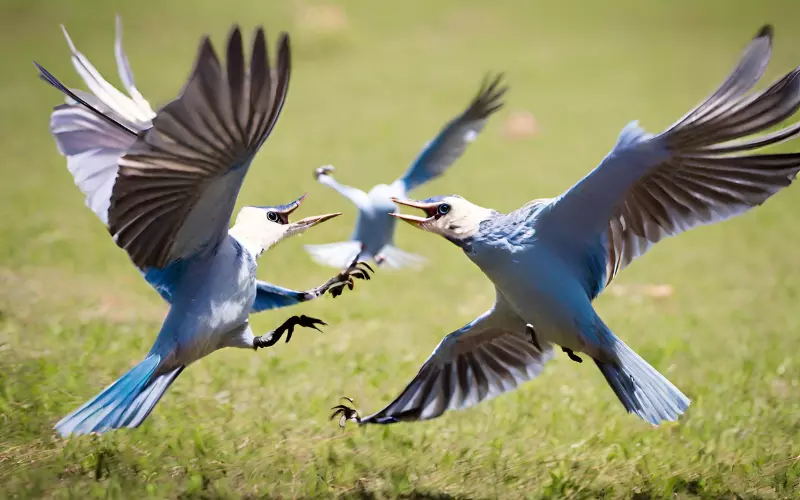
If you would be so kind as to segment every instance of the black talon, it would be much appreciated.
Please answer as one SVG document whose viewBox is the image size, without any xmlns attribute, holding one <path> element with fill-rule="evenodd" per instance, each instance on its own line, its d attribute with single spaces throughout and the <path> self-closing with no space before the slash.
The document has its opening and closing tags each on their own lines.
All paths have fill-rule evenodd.
<svg viewBox="0 0 800 500">
<path fill-rule="evenodd" d="M 308 328 L 312 328 L 318 331 L 322 331 L 317 325 L 327 326 L 327 323 L 319 319 L 303 315 L 299 316 L 293 316 L 288 319 L 271 333 L 267 335 L 255 337 L 253 343 L 255 349 L 259 348 L 270 347 L 276 344 L 280 339 L 285 332 L 286 334 L 286 344 L 291 340 L 294 328 L 296 326 Z"/>
<path fill-rule="evenodd" d="M 336 283 L 329 288 L 329 292 L 334 299 L 343 293 L 343 289 L 346 283 L 344 282 L 338 282 L 340 283 Z"/>
<path fill-rule="evenodd" d="M 340 404 L 331 408 L 333 412 L 329 418 L 329 420 L 333 420 L 337 416 L 339 416 L 339 425 L 342 429 L 345 427 L 347 420 L 353 420 L 360 424 L 361 418 L 359 413 L 356 409 L 344 404 Z M 339 399 L 345 399 L 354 405 L 354 399 L 347 397 L 342 397 Z"/>
<path fill-rule="evenodd" d="M 526 325 L 526 330 L 530 337 L 531 342 L 534 346 L 539 352 L 543 352 L 541 346 L 538 341 L 534 328 L 529 324 Z"/>
<path fill-rule="evenodd" d="M 367 269 L 373 272 L 371 267 L 366 263 L 362 261 L 358 261 L 356 257 L 347 268 L 341 272 L 335 277 L 330 280 L 325 291 L 335 298 L 342 294 L 344 290 L 344 286 L 351 290 L 353 289 L 355 284 L 354 279 L 370 280 L 371 277 Z M 363 268 L 358 266 L 363 265 Z"/>
<path fill-rule="evenodd" d="M 578 363 L 582 363 L 582 358 L 575 354 L 574 351 L 568 348 L 562 347 L 562 351 L 566 353 L 571 360 Z"/>
</svg>

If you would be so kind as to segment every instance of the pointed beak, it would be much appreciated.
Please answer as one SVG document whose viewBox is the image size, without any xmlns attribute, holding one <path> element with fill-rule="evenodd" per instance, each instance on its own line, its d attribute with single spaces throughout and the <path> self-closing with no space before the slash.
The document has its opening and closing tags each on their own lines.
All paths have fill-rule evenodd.
<svg viewBox="0 0 800 500">
<path fill-rule="evenodd" d="M 433 203 L 411 200 L 403 200 L 396 198 L 391 198 L 392 201 L 397 204 L 419 209 L 424 211 L 427 217 L 422 217 L 397 213 L 390 213 L 390 215 L 406 222 L 416 227 L 421 228 L 426 223 L 434 220 L 438 205 L 437 203 Z"/>
<path fill-rule="evenodd" d="M 289 224 L 291 233 L 296 234 L 325 221 L 329 220 L 342 214 L 340 213 L 329 213 L 329 214 L 310 216 Z"/>
</svg>

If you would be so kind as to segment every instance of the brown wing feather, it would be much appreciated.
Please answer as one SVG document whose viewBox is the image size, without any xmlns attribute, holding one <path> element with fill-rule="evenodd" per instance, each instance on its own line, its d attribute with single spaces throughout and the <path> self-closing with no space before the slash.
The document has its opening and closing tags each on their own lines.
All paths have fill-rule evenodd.
<svg viewBox="0 0 800 500">
<path fill-rule="evenodd" d="M 144 132 L 120 162 L 119 174 L 113 189 L 109 214 L 109 229 L 119 246 L 126 249 L 138 267 L 162 267 L 171 261 L 216 245 L 225 234 L 240 186 L 250 162 L 275 125 L 285 100 L 290 74 L 290 51 L 288 34 L 280 36 L 276 68 L 270 68 L 263 28 L 257 30 L 253 45 L 248 79 L 241 33 L 235 26 L 228 39 L 226 65 L 223 69 L 210 41 L 206 38 L 201 42 L 193 71 L 180 96 L 160 110 L 153 121 L 153 127 Z M 214 192 L 215 200 L 203 199 Z"/>
</svg>

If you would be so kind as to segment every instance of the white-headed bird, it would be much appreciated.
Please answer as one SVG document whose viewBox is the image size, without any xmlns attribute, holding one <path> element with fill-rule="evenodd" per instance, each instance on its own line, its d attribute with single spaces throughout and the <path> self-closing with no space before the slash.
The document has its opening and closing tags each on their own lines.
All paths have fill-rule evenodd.
<svg viewBox="0 0 800 500">
<path fill-rule="evenodd" d="M 391 198 L 406 199 L 408 193 L 418 186 L 443 174 L 464 152 L 469 143 L 473 141 L 484 127 L 490 115 L 503 106 L 502 97 L 508 89 L 501 85 L 502 75 L 498 75 L 491 80 L 485 79 L 478 93 L 463 112 L 446 124 L 435 138 L 426 144 L 404 175 L 390 184 L 378 184 L 367 193 L 357 188 L 339 184 L 333 177 L 334 169 L 331 165 L 317 168 L 313 175 L 320 183 L 330 187 L 352 202 L 359 210 L 355 228 L 350 241 L 317 245 L 306 245 L 306 249 L 317 263 L 342 269 L 355 259 L 366 260 L 373 259 L 377 265 L 385 265 L 391 268 L 418 267 L 425 261 L 422 257 L 401 250 L 393 245 L 396 220 L 389 215 L 398 208 Z"/>
<path fill-rule="evenodd" d="M 634 122 L 624 128 L 612 150 L 594 170 L 556 198 L 535 200 L 506 215 L 474 204 L 456 195 L 417 201 L 395 201 L 424 211 L 425 216 L 395 215 L 422 230 L 441 235 L 462 249 L 496 287 L 496 305 L 467 325 L 445 337 L 402 393 L 379 412 L 362 419 L 350 406 L 338 405 L 334 415 L 364 424 L 433 419 L 446 411 L 466 408 L 510 390 L 539 375 L 558 344 L 574 361 L 583 361 L 578 352 L 591 357 L 626 410 L 653 424 L 676 420 L 691 404 L 686 396 L 614 334 L 593 308 L 592 302 L 624 268 L 658 241 L 701 225 L 723 221 L 758 206 L 793 181 L 800 169 L 800 153 L 765 153 L 757 150 L 800 135 L 800 123 L 756 136 L 793 116 L 800 106 L 800 68 L 791 71 L 764 91 L 751 91 L 762 76 L 771 54 L 772 28 L 766 25 L 747 47 L 737 67 L 710 97 L 660 134 L 648 135 Z"/>
<path fill-rule="evenodd" d="M 263 28 L 256 31 L 250 61 L 246 62 L 240 30 L 234 26 L 227 44 L 227 64 L 222 66 L 208 38 L 202 39 L 194 68 L 180 96 L 155 113 L 137 90 L 117 33 L 116 53 L 121 78 L 129 93 L 128 97 L 107 83 L 68 38 L 75 67 L 92 93 L 69 90 L 37 63 L 41 78 L 69 96 L 67 103 L 56 108 L 51 117 L 51 132 L 88 204 L 151 285 L 171 306 L 155 343 L 145 359 L 88 402 L 55 424 L 60 435 L 83 434 L 140 425 L 185 366 L 223 347 L 255 349 L 274 345 L 286 332 L 287 342 L 296 326 L 316 328 L 325 322 L 305 316 L 294 316 L 270 333 L 256 337 L 248 324 L 249 314 L 314 299 L 328 291 L 336 296 L 356 278 L 367 278 L 367 273 L 356 264 L 319 287 L 305 292 L 284 289 L 256 279 L 257 261 L 261 254 L 279 242 L 339 214 L 318 215 L 290 223 L 289 216 L 303 199 L 273 207 L 242 207 L 231 229 L 229 223 L 239 191 L 252 160 L 275 126 L 286 97 L 291 69 L 289 36 L 284 33 L 279 37 L 276 64 L 271 67 Z"/>
</svg>

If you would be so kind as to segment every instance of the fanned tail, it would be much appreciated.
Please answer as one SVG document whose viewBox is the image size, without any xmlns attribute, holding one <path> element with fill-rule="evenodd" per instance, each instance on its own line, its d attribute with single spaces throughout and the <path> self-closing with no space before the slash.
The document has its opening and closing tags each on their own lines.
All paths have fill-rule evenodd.
<svg viewBox="0 0 800 500">
<path fill-rule="evenodd" d="M 183 365 L 167 373 L 152 377 L 160 362 L 160 356 L 152 354 L 85 404 L 58 422 L 53 428 L 63 436 L 105 432 L 109 430 L 124 427 L 136 428 L 144 421 L 166 390 L 182 371 Z"/>
<path fill-rule="evenodd" d="M 655 426 L 664 421 L 675 421 L 690 406 L 690 400 L 668 380 L 618 338 L 614 337 L 614 344 L 613 351 L 617 357 L 617 361 L 608 363 L 595 360 L 596 364 L 619 399 L 628 412 L 634 414 Z"/>
</svg>

